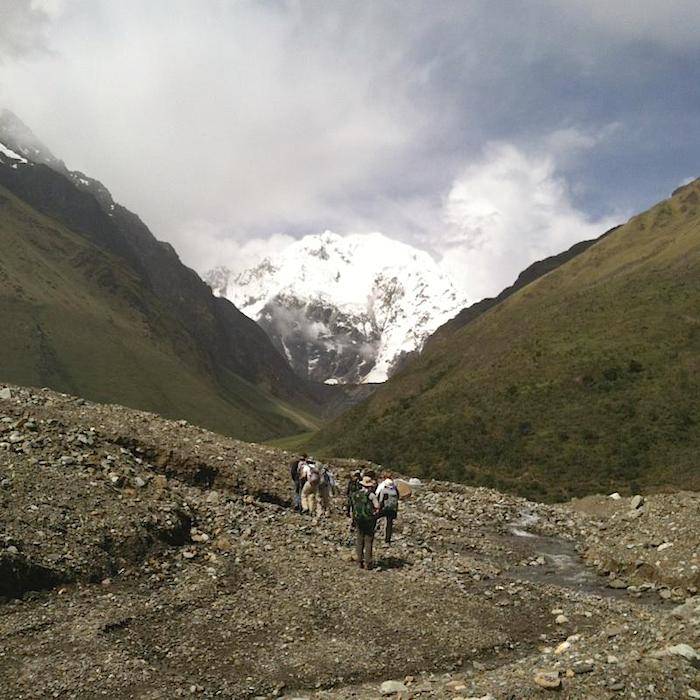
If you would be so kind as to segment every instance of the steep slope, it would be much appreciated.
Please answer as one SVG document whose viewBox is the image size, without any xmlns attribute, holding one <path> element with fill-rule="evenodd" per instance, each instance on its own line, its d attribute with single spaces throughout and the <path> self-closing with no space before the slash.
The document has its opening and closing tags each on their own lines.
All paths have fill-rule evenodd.
<svg viewBox="0 0 700 700">
<path fill-rule="evenodd" d="M 393 378 L 369 400 L 324 428 L 312 441 L 313 447 L 340 455 L 354 454 L 394 465 L 415 465 L 422 474 L 447 475 L 457 480 L 488 484 L 550 499 L 611 489 L 673 485 L 699 486 L 700 403 L 700 181 L 695 181 L 647 212 L 636 217 L 565 264 L 523 288 L 460 329 L 435 339 L 421 357 Z"/>
<path fill-rule="evenodd" d="M 236 275 L 224 267 L 215 268 L 204 276 L 216 293 L 229 299 L 264 328 L 279 350 L 284 353 L 299 376 L 327 383 L 383 382 L 396 370 L 405 356 L 421 348 L 426 338 L 442 323 L 453 316 L 464 304 L 464 300 L 428 253 L 377 233 L 342 236 L 327 231 L 323 234 L 306 236 L 254 267 Z"/>
<path fill-rule="evenodd" d="M 520 273 L 514 283 L 506 288 L 495 297 L 483 299 L 463 309 L 459 313 L 437 329 L 426 341 L 424 347 L 443 339 L 473 321 L 487 311 L 503 301 L 519 290 L 572 259 L 586 250 L 595 243 L 603 239 L 619 227 L 614 227 L 596 239 L 578 242 L 563 252 L 533 263 Z"/>
<path fill-rule="evenodd" d="M 51 219 L 41 215 L 0 187 L 0 317 L 0 373 L 4 378 L 37 386 L 50 386 L 98 400 L 111 401 L 157 411 L 173 417 L 184 417 L 234 435 L 264 438 L 298 430 L 303 421 L 284 411 L 282 404 L 232 372 L 226 385 L 220 386 L 206 370 L 207 359 L 195 341 L 119 257 L 105 253 Z"/>
<path fill-rule="evenodd" d="M 0 184 L 3 188 L 3 317 L 15 319 L 3 329 L 12 341 L 4 346 L 2 378 L 83 392 L 86 397 L 117 401 L 174 415 L 180 415 L 230 434 L 259 440 L 299 431 L 313 424 L 306 413 L 320 414 L 332 387 L 317 387 L 298 378 L 259 327 L 227 301 L 213 296 L 209 288 L 193 271 L 183 265 L 170 245 L 157 241 L 138 217 L 114 202 L 104 186 L 80 173 L 70 172 L 15 117 L 5 112 L 0 123 Z M 123 316 L 117 345 L 106 321 L 116 313 L 113 287 L 128 298 L 127 318 Z M 61 368 L 46 372 L 45 345 Z M 34 278 L 35 271 L 46 268 L 44 278 Z M 185 380 L 188 375 L 197 385 L 197 390 Z M 39 327 L 44 340 L 36 341 Z"/>
</svg>

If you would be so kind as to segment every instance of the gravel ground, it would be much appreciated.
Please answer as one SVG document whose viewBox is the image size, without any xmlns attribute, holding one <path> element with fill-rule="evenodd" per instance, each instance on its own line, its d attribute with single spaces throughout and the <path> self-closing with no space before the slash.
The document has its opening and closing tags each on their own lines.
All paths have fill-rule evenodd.
<svg viewBox="0 0 700 700">
<path fill-rule="evenodd" d="M 552 507 L 486 489 L 431 482 L 402 504 L 393 545 L 386 549 L 376 537 L 378 569 L 364 572 L 354 561 L 340 497 L 330 517 L 316 520 L 291 512 L 286 452 L 225 438 L 184 423 L 116 406 L 104 406 L 49 391 L 9 387 L 0 397 L 0 698 L 170 698 L 174 697 L 287 698 L 539 698 L 550 694 L 568 698 L 700 698 L 700 598 L 697 594 L 700 541 L 700 498 L 694 493 L 647 495 L 642 502 L 598 496 Z M 332 464 L 341 481 L 358 462 L 346 460 Z"/>
</svg>

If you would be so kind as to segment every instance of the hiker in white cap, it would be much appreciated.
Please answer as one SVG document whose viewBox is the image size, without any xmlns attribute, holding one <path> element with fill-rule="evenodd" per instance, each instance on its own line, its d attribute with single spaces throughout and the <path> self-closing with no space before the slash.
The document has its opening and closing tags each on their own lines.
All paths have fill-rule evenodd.
<svg viewBox="0 0 700 700">
<path fill-rule="evenodd" d="M 356 525 L 355 536 L 356 557 L 360 568 L 372 569 L 374 564 L 373 559 L 373 545 L 377 515 L 379 511 L 379 502 L 375 493 L 376 482 L 370 475 L 365 475 L 360 482 L 360 488 L 352 495 L 352 509 Z"/>
</svg>

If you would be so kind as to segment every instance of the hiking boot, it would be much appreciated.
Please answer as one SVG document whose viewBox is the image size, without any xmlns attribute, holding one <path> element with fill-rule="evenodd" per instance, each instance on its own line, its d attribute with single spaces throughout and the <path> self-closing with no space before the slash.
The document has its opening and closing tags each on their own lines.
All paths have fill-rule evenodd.
<svg viewBox="0 0 700 700">
<path fill-rule="evenodd" d="M 364 562 L 360 561 L 359 563 L 358 561 L 358 565 L 360 569 L 365 569 L 365 565 Z"/>
</svg>

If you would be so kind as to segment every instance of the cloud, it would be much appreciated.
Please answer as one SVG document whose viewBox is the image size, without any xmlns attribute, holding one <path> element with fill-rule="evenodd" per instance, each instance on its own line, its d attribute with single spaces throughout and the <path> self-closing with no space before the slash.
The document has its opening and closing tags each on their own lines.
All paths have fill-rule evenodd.
<svg viewBox="0 0 700 700">
<path fill-rule="evenodd" d="M 8 60 L 26 57 L 35 54 L 45 52 L 47 48 L 47 32 L 51 21 L 59 16 L 62 10 L 62 3 L 58 0 L 33 0 L 29 2 L 22 0 L 6 0 L 0 8 L 0 64 Z"/>
<path fill-rule="evenodd" d="M 565 237 L 564 228 L 586 234 L 611 211 L 645 208 L 696 167 L 700 149 L 694 130 L 700 115 L 700 49 L 694 39 L 700 24 L 698 3 L 613 0 L 536 0 L 526 3 L 403 0 L 357 3 L 322 3 L 300 0 L 237 2 L 186 0 L 38 0 L 0 3 L 0 104 L 15 111 L 67 165 L 103 180 L 118 200 L 140 215 L 158 236 L 174 244 L 185 262 L 200 270 L 224 261 L 238 266 L 290 238 L 321 231 L 377 231 L 468 263 L 478 251 L 511 251 L 515 271 Z M 519 235 L 524 244 L 504 243 L 503 221 L 516 222 L 516 201 L 540 213 L 521 215 L 532 227 Z M 476 294 L 503 281 L 505 260 L 489 286 L 483 269 L 469 273 L 454 265 Z M 498 167 L 508 196 L 483 189 Z M 546 210 L 559 219 L 549 229 L 543 222 Z M 533 207 L 526 192 L 551 202 Z M 471 200 L 460 182 L 480 195 Z"/>
<path fill-rule="evenodd" d="M 617 41 L 636 42 L 643 42 L 660 45 L 670 50 L 680 50 L 697 45 L 698 27 L 700 27 L 700 4 L 694 0 L 671 0 L 661 3 L 656 0 L 636 0 L 630 3 L 623 0 L 567 0 L 565 5 L 558 0 L 546 0 L 554 14 L 565 14 L 568 18 L 586 30 L 602 32 Z"/>
<path fill-rule="evenodd" d="M 570 186 L 558 172 L 556 159 L 551 152 L 528 154 L 509 143 L 496 142 L 486 145 L 482 158 L 466 167 L 453 184 L 445 199 L 443 214 L 445 229 L 436 246 L 442 254 L 442 265 L 465 291 L 472 301 L 496 294 L 514 281 L 518 273 L 534 261 L 565 250 L 575 242 L 596 237 L 620 221 L 620 215 L 592 219 L 574 206 Z M 564 141 L 577 147 L 595 142 L 569 131 Z M 561 146 L 562 139 L 559 133 L 548 140 Z"/>
</svg>

